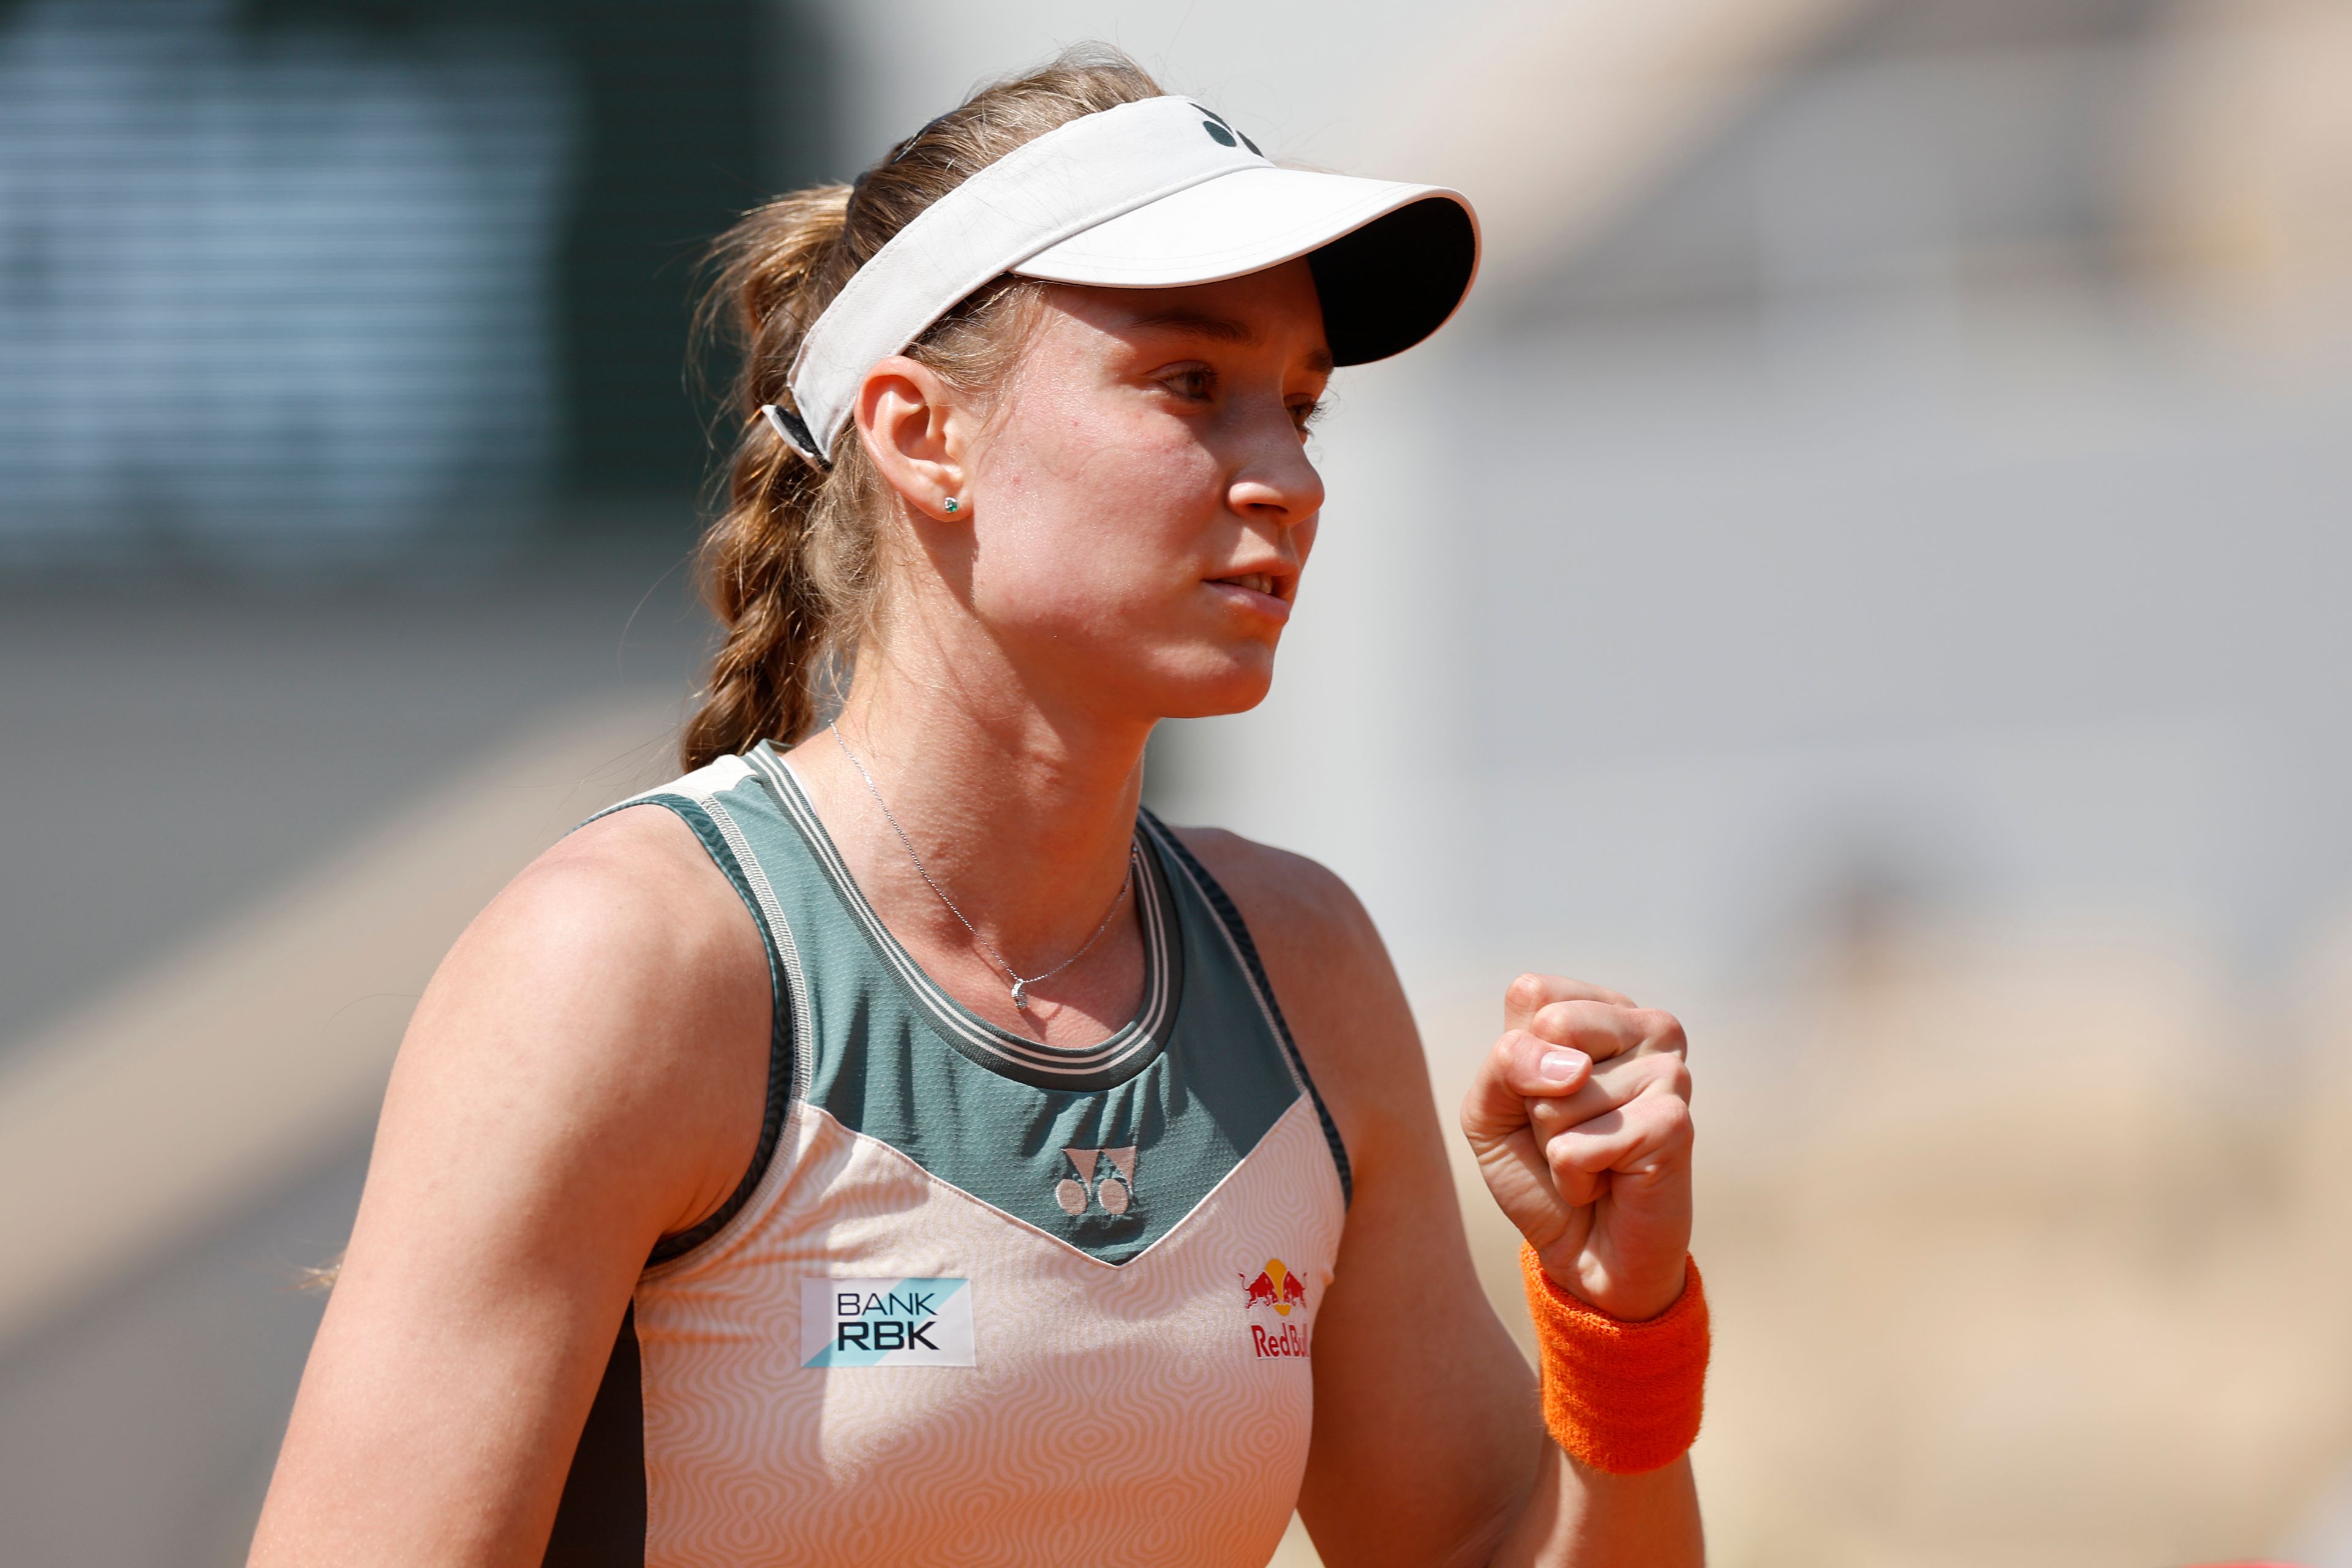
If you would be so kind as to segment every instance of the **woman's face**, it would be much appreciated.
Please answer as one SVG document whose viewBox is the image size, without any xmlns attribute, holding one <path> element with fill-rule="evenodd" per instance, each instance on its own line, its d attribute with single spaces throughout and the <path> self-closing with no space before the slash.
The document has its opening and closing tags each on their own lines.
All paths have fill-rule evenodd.
<svg viewBox="0 0 2352 1568">
<path fill-rule="evenodd" d="M 969 441 L 964 468 L 969 559 L 936 563 L 966 577 L 965 602 L 1030 689 L 1112 717 L 1145 720 L 1238 711 L 1258 703 L 1270 687 L 1274 658 L 1315 533 L 1324 487 L 1305 449 L 1305 432 L 1332 368 L 1313 279 L 1304 260 L 1225 282 L 1160 290 L 1055 287 L 1007 385 Z M 935 556 L 954 533 L 926 527 L 925 542 Z"/>
</svg>

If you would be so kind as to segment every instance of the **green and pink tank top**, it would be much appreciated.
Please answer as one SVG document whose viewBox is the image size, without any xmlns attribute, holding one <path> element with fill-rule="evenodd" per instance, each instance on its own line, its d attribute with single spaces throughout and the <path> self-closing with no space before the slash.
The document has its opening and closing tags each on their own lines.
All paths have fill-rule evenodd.
<svg viewBox="0 0 2352 1568">
<path fill-rule="evenodd" d="M 933 983 L 874 914 L 781 755 L 766 743 L 622 804 L 666 806 L 689 825 L 760 925 L 773 980 L 772 1049 L 762 1130 L 754 1163 L 719 1215 L 658 1247 L 641 1278 L 566 1483 L 549 1564 L 1045 1564 L 1261 1568 L 1292 1513 L 1310 1439 L 1315 1325 L 1338 1257 L 1349 1181 L 1346 1152 L 1290 1037 L 1246 929 L 1230 900 L 1168 828 L 1144 812 L 1135 836 L 1146 984 L 1136 1016 L 1097 1046 L 1051 1048 L 980 1019 Z"/>
</svg>

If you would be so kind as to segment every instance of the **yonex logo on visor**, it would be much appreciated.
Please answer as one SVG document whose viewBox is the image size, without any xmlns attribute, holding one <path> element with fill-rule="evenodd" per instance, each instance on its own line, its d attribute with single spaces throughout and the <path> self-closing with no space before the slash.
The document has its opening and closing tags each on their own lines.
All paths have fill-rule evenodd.
<svg viewBox="0 0 2352 1568">
<path fill-rule="evenodd" d="M 903 350 L 965 298 L 1006 272 L 1067 283 L 1130 288 L 1173 287 L 1237 277 L 1313 253 L 1327 331 L 1338 363 L 1356 363 L 1401 351 L 1435 329 L 1457 305 L 1476 269 L 1477 235 L 1466 201 L 1451 191 L 1278 168 L 1223 117 L 1187 99 L 1162 96 L 1088 114 L 1038 137 L 976 173 L 916 216 L 856 272 L 807 332 L 788 375 L 795 407 L 761 410 L 780 437 L 819 465 L 828 463 L 869 369 Z"/>
<path fill-rule="evenodd" d="M 1202 127 L 1213 140 L 1226 146 L 1233 146 L 1236 138 L 1254 153 L 1261 152 L 1253 140 L 1213 110 L 1202 109 L 1202 112 L 1208 117 L 1202 122 Z"/>
</svg>

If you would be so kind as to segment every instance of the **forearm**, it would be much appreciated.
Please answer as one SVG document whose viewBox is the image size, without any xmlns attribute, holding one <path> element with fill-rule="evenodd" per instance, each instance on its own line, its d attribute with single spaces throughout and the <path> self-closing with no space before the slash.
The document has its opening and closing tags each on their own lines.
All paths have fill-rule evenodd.
<svg viewBox="0 0 2352 1568">
<path fill-rule="evenodd" d="M 1518 1521 L 1490 1559 L 1493 1568 L 1696 1568 L 1704 1562 L 1703 1534 L 1693 1474 L 1687 1455 L 1659 1469 L 1629 1476 L 1608 1474 L 1585 1466 L 1547 1440 L 1547 1457 Z"/>
</svg>

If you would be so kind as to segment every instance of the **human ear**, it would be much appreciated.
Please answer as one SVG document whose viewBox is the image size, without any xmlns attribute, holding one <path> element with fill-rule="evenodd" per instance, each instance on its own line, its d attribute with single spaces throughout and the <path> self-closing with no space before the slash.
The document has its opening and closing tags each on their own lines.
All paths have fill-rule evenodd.
<svg viewBox="0 0 2352 1568">
<path fill-rule="evenodd" d="M 969 515 L 965 465 L 974 415 L 933 370 L 905 355 L 893 355 L 876 363 L 862 384 L 855 415 L 859 437 L 882 479 L 919 512 L 939 521 Z"/>
</svg>

